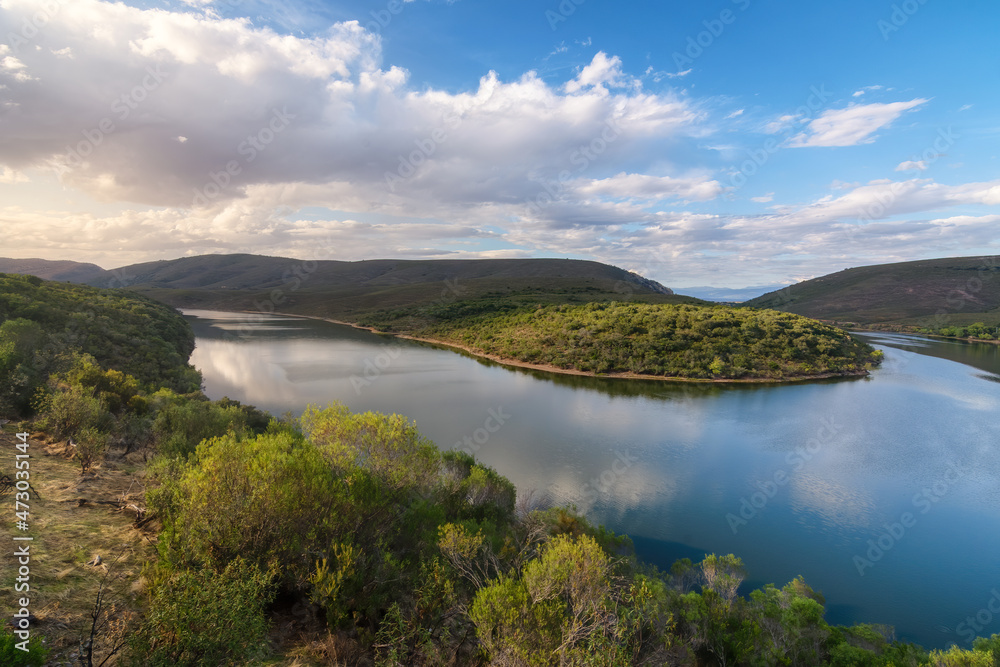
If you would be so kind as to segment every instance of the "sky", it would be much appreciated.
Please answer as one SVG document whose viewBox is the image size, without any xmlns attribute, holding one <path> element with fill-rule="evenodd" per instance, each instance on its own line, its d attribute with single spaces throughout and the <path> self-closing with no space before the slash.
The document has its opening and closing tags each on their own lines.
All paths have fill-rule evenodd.
<svg viewBox="0 0 1000 667">
<path fill-rule="evenodd" d="M 199 254 L 244 252 L 307 259 L 567 257 L 601 261 L 640 273 L 671 287 L 783 285 L 860 265 L 938 257 L 1000 254 L 1000 47 L 995 39 L 1000 7 L 994 0 L 847 0 L 831 3 L 771 0 L 638 1 L 616 4 L 601 0 L 132 0 L 0 0 L 0 256 L 88 261 L 106 268 Z"/>
</svg>

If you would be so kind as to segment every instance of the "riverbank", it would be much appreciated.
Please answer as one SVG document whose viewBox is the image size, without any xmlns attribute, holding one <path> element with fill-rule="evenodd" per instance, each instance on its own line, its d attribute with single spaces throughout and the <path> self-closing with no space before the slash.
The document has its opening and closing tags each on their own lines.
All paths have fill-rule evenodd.
<svg viewBox="0 0 1000 667">
<path fill-rule="evenodd" d="M 474 357 L 491 361 L 505 366 L 558 374 L 610 379 L 646 380 L 714 384 L 779 384 L 840 378 L 865 377 L 870 374 L 867 370 L 833 373 L 824 373 L 777 378 L 692 378 L 633 373 L 629 372 L 598 373 L 564 368 L 548 364 L 535 364 L 488 353 L 457 342 L 378 330 L 374 327 L 365 326 L 355 323 L 327 318 L 290 313 L 274 312 L 273 314 L 324 321 L 370 332 L 379 335 L 389 336 L 448 348 L 466 353 Z"/>
<path fill-rule="evenodd" d="M 852 323 L 845 323 L 836 321 L 818 320 L 829 323 L 834 326 L 842 327 L 848 330 L 852 330 L 867 333 L 878 333 L 895 334 L 915 336 L 923 336 L 935 339 L 943 340 L 958 341 L 968 343 L 984 343 L 996 345 L 1000 345 L 1000 339 L 983 339 L 971 337 L 949 336 L 941 334 L 922 331 L 897 328 L 881 328 L 876 325 L 863 326 Z"/>
</svg>

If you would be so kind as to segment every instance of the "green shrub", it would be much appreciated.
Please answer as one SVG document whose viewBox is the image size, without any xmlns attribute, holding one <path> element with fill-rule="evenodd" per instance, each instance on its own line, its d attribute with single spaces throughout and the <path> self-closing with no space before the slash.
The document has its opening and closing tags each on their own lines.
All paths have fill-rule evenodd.
<svg viewBox="0 0 1000 667">
<path fill-rule="evenodd" d="M 81 474 L 88 472 L 93 466 L 103 460 L 108 448 L 109 435 L 97 429 L 88 427 L 79 431 L 76 446 L 75 458 L 81 463 Z"/>
<path fill-rule="evenodd" d="M 0 324 L 0 376 L 5 380 L 0 386 L 0 415 L 15 416 L 30 414 L 30 401 L 35 391 L 43 384 L 45 377 L 40 351 L 45 335 L 43 329 L 35 322 L 22 318 L 6 320 Z"/>
<path fill-rule="evenodd" d="M 185 458 L 193 454 L 199 444 L 204 440 L 225 435 L 228 431 L 243 433 L 247 431 L 247 414 L 237 406 L 209 401 L 202 396 L 197 397 L 181 396 L 167 390 L 162 390 L 153 395 L 151 401 L 157 412 L 152 424 L 152 437 L 158 452 L 167 456 Z"/>
<path fill-rule="evenodd" d="M 10 628 L 4 627 L 0 634 L 0 665 L 7 667 L 40 667 L 44 664 L 50 650 L 43 645 L 36 632 L 33 632 L 26 645 L 26 651 L 17 646 L 24 641 L 16 636 Z"/>
<path fill-rule="evenodd" d="M 39 426 L 60 438 L 79 438 L 82 432 L 108 434 L 114 427 L 115 421 L 102 399 L 96 397 L 87 389 L 78 385 L 70 386 L 63 385 L 49 395 L 43 405 L 43 413 L 39 421 Z"/>
<path fill-rule="evenodd" d="M 314 569 L 315 557 L 334 540 L 333 528 L 347 508 L 332 472 L 316 448 L 294 433 L 285 431 L 247 439 L 231 434 L 201 442 L 192 461 L 183 470 L 177 489 L 179 504 L 170 534 L 177 540 L 178 551 L 187 562 L 209 566 L 218 570 L 239 556 L 262 567 L 275 560 L 283 563 L 284 573 L 290 584 L 302 588 Z"/>
<path fill-rule="evenodd" d="M 140 388 L 138 381 L 132 376 L 117 370 L 102 368 L 90 354 L 82 354 L 75 359 L 72 367 L 64 374 L 60 376 L 60 380 L 72 386 L 87 390 L 89 394 L 101 400 L 109 412 L 118 415 L 130 409 L 134 411 L 144 408 L 144 403 L 138 399 Z"/>
<path fill-rule="evenodd" d="M 576 539 L 566 536 L 557 536 L 543 548 L 542 555 L 525 566 L 522 577 L 505 576 L 478 591 L 470 611 L 480 641 L 491 660 L 503 664 L 549 665 L 554 664 L 590 664 L 598 655 L 605 665 L 622 664 L 626 650 L 619 620 L 612 611 L 614 605 L 610 558 L 592 538 L 585 536 Z"/>
<path fill-rule="evenodd" d="M 350 609 L 355 605 L 351 603 L 351 597 L 359 591 L 358 566 L 362 553 L 350 544 L 343 545 L 334 543 L 329 549 L 332 559 L 324 558 L 316 562 L 315 572 L 308 578 L 311 585 L 310 600 L 325 610 L 327 621 L 332 626 L 337 626 L 347 617 Z"/>
<path fill-rule="evenodd" d="M 215 665 L 243 665 L 267 655 L 269 623 L 266 612 L 274 594 L 274 572 L 261 569 L 241 559 L 235 559 L 220 572 L 184 570 L 159 583 L 153 593 L 147 620 L 131 642 L 128 659 L 136 666 L 161 667 Z"/>
</svg>

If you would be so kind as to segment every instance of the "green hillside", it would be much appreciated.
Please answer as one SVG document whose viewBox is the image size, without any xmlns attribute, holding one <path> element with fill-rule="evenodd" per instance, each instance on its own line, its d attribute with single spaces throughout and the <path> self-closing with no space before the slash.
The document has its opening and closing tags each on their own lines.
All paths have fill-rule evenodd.
<svg viewBox="0 0 1000 667">
<path fill-rule="evenodd" d="M 507 304 L 461 303 L 429 311 L 433 319 L 412 334 L 453 343 L 495 358 L 577 372 L 600 374 L 623 374 L 705 380 L 784 380 L 818 376 L 863 374 L 880 360 L 880 353 L 837 328 L 804 317 L 770 310 L 746 310 L 717 305 L 618 303 L 614 302 L 577 305 L 542 305 L 514 307 Z M 385 320 L 373 319 L 363 322 L 387 329 Z"/>
<path fill-rule="evenodd" d="M 306 287 L 341 287 L 349 285 L 384 287 L 429 283 L 441 283 L 446 280 L 513 279 L 525 280 L 570 279 L 625 281 L 637 289 L 642 286 L 649 290 L 670 293 L 669 289 L 618 268 L 592 261 L 561 259 L 392 260 L 338 261 L 312 261 L 244 254 L 208 255 L 132 265 L 113 270 L 91 280 L 96 285 L 110 287 L 136 285 L 162 288 L 253 289 L 283 288 L 290 290 Z"/>
<path fill-rule="evenodd" d="M 499 297 L 525 299 L 539 303 L 559 303 L 639 299 L 657 303 L 692 301 L 672 294 L 669 288 L 622 269 L 592 261 L 560 259 L 523 259 L 319 261 L 315 262 L 253 255 L 210 255 L 133 265 L 106 272 L 89 282 L 102 287 L 127 287 L 177 307 L 231 310 L 275 311 L 354 321 L 376 311 L 422 307 L 462 300 Z"/>
<path fill-rule="evenodd" d="M 933 330 L 982 322 L 991 327 L 1000 326 L 1000 256 L 935 259 L 852 268 L 793 285 L 746 302 L 746 307 L 769 308 L 791 312 L 814 318 L 870 326 L 910 329 Z"/>
<path fill-rule="evenodd" d="M 130 374 L 147 386 L 167 386 L 180 391 L 192 391 L 200 386 L 200 375 L 186 363 L 194 346 L 194 338 L 185 320 L 173 309 L 147 298 L 122 290 L 103 290 L 87 286 L 44 281 L 34 276 L 0 274 L 0 411 L 12 416 L 29 411 L 29 402 L 50 374 L 67 371 L 77 353 L 90 355 L 100 365 Z"/>
<path fill-rule="evenodd" d="M 104 269 L 94 264 L 77 262 L 65 260 L 56 261 L 33 258 L 34 259 L 20 259 L 0 258 L 0 273 L 31 275 L 47 280 L 64 281 L 79 283 L 85 283 L 105 273 Z"/>
</svg>

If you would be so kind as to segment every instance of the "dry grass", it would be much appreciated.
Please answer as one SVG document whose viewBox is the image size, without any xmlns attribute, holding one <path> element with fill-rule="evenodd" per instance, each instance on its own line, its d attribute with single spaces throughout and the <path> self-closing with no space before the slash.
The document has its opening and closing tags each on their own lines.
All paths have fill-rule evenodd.
<svg viewBox="0 0 1000 667">
<path fill-rule="evenodd" d="M 125 637 L 137 626 L 144 607 L 142 568 L 156 559 L 156 522 L 137 527 L 136 507 L 143 507 L 145 465 L 141 452 L 125 457 L 111 451 L 105 461 L 83 476 L 73 450 L 66 442 L 49 440 L 44 434 L 36 433 L 29 439 L 31 483 L 37 493 L 30 496 L 30 530 L 18 534 L 31 536 L 30 610 L 32 636 L 40 637 L 51 650 L 48 665 L 77 665 L 81 643 L 90 635 L 94 604 L 103 585 L 106 604 L 100 620 L 106 625 L 96 638 L 92 664 L 100 664 L 118 638 Z M 327 630 L 315 613 L 297 605 L 293 608 L 273 608 L 271 642 L 275 655 L 264 664 L 292 667 L 321 666 L 369 667 L 372 663 L 363 646 L 354 638 Z M 5 610 L 16 610 L 15 603 L 24 593 L 14 593 L 17 565 L 15 558 L 0 558 L 0 602 Z M 0 433 L 0 474 L 13 475 L 17 440 L 15 430 L 6 425 Z M 9 511 L 7 525 L 13 526 L 14 495 L 5 493 L 0 502 Z M 114 666 L 116 657 L 105 664 Z"/>
<path fill-rule="evenodd" d="M 79 462 L 71 459 L 73 452 L 64 442 L 50 442 L 40 433 L 29 439 L 31 483 L 37 493 L 30 496 L 30 530 L 20 535 L 31 535 L 30 612 L 35 618 L 31 628 L 51 649 L 50 662 L 62 664 L 71 659 L 83 639 L 91 634 L 91 615 L 99 589 L 105 585 L 107 606 L 114 611 L 102 614 L 101 621 L 118 624 L 120 632 L 128 632 L 122 623 L 134 617 L 142 603 L 141 568 L 155 557 L 155 535 L 145 529 L 136 529 L 136 512 L 129 505 L 141 507 L 143 494 L 141 464 L 110 455 L 107 461 L 81 476 Z M 7 556 L 0 561 L 1 601 L 4 609 L 14 609 L 15 601 L 26 593 L 13 592 L 17 564 Z M 17 439 L 7 426 L 0 436 L 0 472 L 13 476 Z M 95 641 L 95 665 L 103 658 L 111 630 L 107 630 Z M 9 507 L 7 526 L 13 524 L 14 496 L 8 492 L 2 499 L 5 510 Z"/>
<path fill-rule="evenodd" d="M 290 647 L 280 664 L 286 667 L 371 667 L 373 663 L 362 647 L 356 640 L 328 631 L 324 631 L 301 636 L 294 646 Z"/>
</svg>

